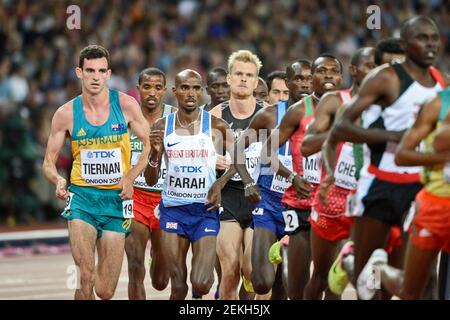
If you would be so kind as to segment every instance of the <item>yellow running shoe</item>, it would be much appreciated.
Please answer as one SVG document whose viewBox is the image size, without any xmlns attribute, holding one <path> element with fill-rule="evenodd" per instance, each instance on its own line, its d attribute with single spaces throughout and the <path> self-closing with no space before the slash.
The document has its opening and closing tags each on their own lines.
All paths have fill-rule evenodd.
<svg viewBox="0 0 450 320">
<path fill-rule="evenodd" d="M 350 242 L 345 243 L 338 255 L 335 261 L 331 267 L 328 274 L 328 284 L 330 291 L 337 295 L 341 295 L 345 289 L 349 281 L 346 271 L 342 268 L 342 264 L 343 258 L 349 255 L 353 255 L 353 241 L 348 241 Z"/>
<path fill-rule="evenodd" d="M 248 293 L 254 293 L 254 289 L 251 281 L 247 279 L 243 276 L 242 277 L 244 288 Z"/>
<path fill-rule="evenodd" d="M 276 241 L 270 248 L 268 254 L 269 261 L 273 264 L 277 265 L 278 264 L 282 262 L 281 250 L 280 249 L 281 244 L 280 241 Z"/>
</svg>

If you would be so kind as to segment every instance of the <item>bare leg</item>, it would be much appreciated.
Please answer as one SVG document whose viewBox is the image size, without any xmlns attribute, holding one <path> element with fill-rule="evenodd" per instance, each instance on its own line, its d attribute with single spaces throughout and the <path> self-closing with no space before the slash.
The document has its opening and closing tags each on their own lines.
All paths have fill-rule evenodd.
<svg viewBox="0 0 450 320">
<path fill-rule="evenodd" d="M 256 294 L 267 294 L 271 289 L 275 280 L 275 272 L 274 265 L 269 261 L 268 252 L 272 244 L 277 241 L 276 236 L 269 229 L 256 227 L 254 231 L 254 235 L 252 255 L 252 265 L 255 266 L 252 273 L 252 283 Z"/>
<path fill-rule="evenodd" d="M 207 236 L 201 238 L 195 242 L 192 246 L 193 255 L 192 262 L 192 269 L 190 277 L 193 288 L 194 291 L 200 295 L 207 295 L 214 281 L 214 269 L 216 257 L 216 236 Z"/>
<path fill-rule="evenodd" d="M 288 259 L 288 294 L 289 298 L 294 300 L 303 299 L 304 289 L 310 277 L 311 258 L 310 235 L 310 231 L 302 231 L 290 236 L 289 242 Z"/>
<path fill-rule="evenodd" d="M 168 285 L 170 276 L 167 264 L 165 260 L 165 256 L 164 252 L 162 248 L 162 230 L 151 230 L 152 258 L 152 262 L 150 270 L 150 275 L 152 280 L 152 284 L 155 289 L 160 291 L 165 289 Z"/>
<path fill-rule="evenodd" d="M 82 220 L 76 219 L 68 221 L 69 238 L 71 250 L 74 261 L 80 272 L 80 288 L 75 291 L 75 299 L 77 300 L 94 299 L 94 295 L 93 290 L 95 282 L 95 245 L 97 237 L 97 231 L 93 226 Z"/>
<path fill-rule="evenodd" d="M 111 299 L 113 296 L 117 286 L 122 266 L 124 254 L 125 234 L 117 232 L 103 230 L 103 236 L 97 240 L 98 263 L 95 284 L 95 293 L 102 299 Z"/>
<path fill-rule="evenodd" d="M 125 250 L 128 262 L 128 275 L 129 279 L 128 286 L 128 296 L 130 300 L 145 300 L 146 296 L 144 284 L 145 274 L 145 253 L 149 232 L 147 226 L 135 220 L 132 220 L 131 225 L 131 234 L 125 239 Z"/>
<path fill-rule="evenodd" d="M 220 288 L 219 292 L 220 296 L 220 300 L 233 300 L 237 299 L 237 289 L 240 279 L 240 256 L 242 251 L 243 231 L 240 226 L 236 221 L 220 221 L 220 231 L 217 238 L 217 255 L 220 261 L 222 273 L 222 278 L 220 284 Z"/>
<path fill-rule="evenodd" d="M 314 230 L 311 230 L 311 248 L 314 268 L 312 276 L 305 288 L 304 297 L 307 300 L 316 300 L 321 299 L 324 292 L 328 287 L 328 273 L 335 259 L 339 242 L 337 241 L 332 242 L 321 238 L 316 234 Z M 336 298 L 336 296 L 330 292 L 326 295 L 331 298 Z"/>
</svg>

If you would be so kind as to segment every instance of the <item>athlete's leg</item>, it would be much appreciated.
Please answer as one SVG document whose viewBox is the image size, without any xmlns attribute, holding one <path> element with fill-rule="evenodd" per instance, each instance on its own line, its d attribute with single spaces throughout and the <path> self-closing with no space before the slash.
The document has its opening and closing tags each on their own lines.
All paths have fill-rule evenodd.
<svg viewBox="0 0 450 320">
<path fill-rule="evenodd" d="M 116 289 L 120 274 L 124 256 L 125 234 L 126 233 L 104 230 L 102 232 L 102 237 L 97 240 L 97 244 L 98 262 L 95 283 L 95 293 L 102 299 L 111 299 L 113 296 Z"/>
<path fill-rule="evenodd" d="M 95 245 L 97 237 L 97 231 L 93 226 L 88 223 L 78 219 L 68 220 L 69 240 L 72 254 L 75 264 L 79 268 L 80 278 L 80 288 L 75 291 L 75 300 L 88 299 L 94 299 L 94 295 L 93 290 L 95 282 Z"/>
<path fill-rule="evenodd" d="M 282 263 L 277 266 L 276 270 L 274 283 L 272 287 L 272 291 L 271 300 L 286 300 L 287 298 L 287 292 L 285 284 L 283 280 L 283 273 L 284 265 L 283 267 L 284 262 L 284 260 Z"/>
<path fill-rule="evenodd" d="M 242 275 L 246 281 L 248 286 L 252 286 L 251 282 L 252 272 L 252 264 L 251 257 L 252 253 L 253 237 L 254 232 L 252 228 L 248 227 L 244 229 L 243 241 L 243 245 L 242 243 L 243 248 L 242 255 L 240 260 L 241 266 L 241 271 Z M 255 300 L 255 294 L 254 290 L 248 290 L 248 288 L 245 288 L 244 283 L 242 283 L 240 291 L 239 296 L 241 300 Z"/>
<path fill-rule="evenodd" d="M 270 229 L 259 227 L 255 227 L 253 238 L 252 261 L 252 265 L 256 267 L 253 269 L 251 281 L 256 294 L 265 294 L 269 292 L 273 285 L 275 280 L 275 272 L 274 265 L 269 261 L 268 254 L 270 247 L 277 239 L 274 233 Z"/>
<path fill-rule="evenodd" d="M 171 283 L 171 293 L 170 300 L 184 300 L 188 291 L 186 257 L 190 244 L 189 240 L 174 233 L 171 233 L 161 230 L 162 235 L 161 240 L 162 246 L 165 256 L 165 261 L 168 267 Z"/>
<path fill-rule="evenodd" d="M 355 259 L 354 268 L 353 279 L 352 283 L 355 284 L 358 277 L 367 262 L 373 251 L 379 248 L 384 248 L 386 244 L 390 228 L 389 226 L 374 218 L 362 216 L 363 217 L 356 217 L 354 227 L 354 255 Z"/>
<path fill-rule="evenodd" d="M 384 287 L 392 294 L 399 296 L 400 298 L 408 300 L 419 299 L 423 297 L 423 293 L 431 272 L 431 268 L 434 266 L 434 262 L 439 252 L 438 250 L 428 250 L 419 248 L 410 241 L 407 249 L 404 272 L 385 264 L 378 266 L 380 269 L 381 280 Z"/>
<path fill-rule="evenodd" d="M 328 273 L 335 259 L 339 242 L 337 241 L 329 241 L 324 239 L 317 235 L 313 228 L 311 231 L 311 249 L 313 264 L 313 273 L 304 291 L 304 298 L 307 300 L 317 300 L 322 298 L 322 294 L 328 288 Z"/>
<path fill-rule="evenodd" d="M 217 239 L 217 255 L 219 258 L 222 272 L 222 276 L 219 293 L 221 300 L 230 300 L 237 299 L 237 289 L 240 279 L 240 257 L 242 249 L 243 231 L 237 221 L 220 221 L 220 230 Z"/>
<path fill-rule="evenodd" d="M 125 250 L 128 262 L 128 275 L 129 279 L 128 286 L 128 296 L 130 300 L 145 300 L 146 296 L 144 282 L 146 270 L 145 269 L 145 252 L 148 240 L 149 231 L 147 226 L 133 219 L 130 228 L 131 234 L 125 239 Z"/>
<path fill-rule="evenodd" d="M 162 248 L 162 232 L 159 228 L 158 230 L 151 230 L 151 248 L 152 262 L 150 270 L 150 274 L 152 281 L 153 287 L 157 290 L 163 290 L 167 287 L 169 280 L 170 276 L 166 261 L 165 260 L 165 253 Z"/>
<path fill-rule="evenodd" d="M 207 295 L 214 281 L 214 269 L 216 257 L 216 244 L 217 236 L 205 236 L 194 242 L 192 246 L 193 257 L 192 260 L 192 268 L 190 278 L 194 292 L 198 293 L 200 295 Z"/>
<path fill-rule="evenodd" d="M 288 295 L 290 299 L 303 299 L 304 289 L 310 277 L 311 258 L 310 235 L 310 231 L 301 231 L 290 236 L 289 242 L 288 259 Z"/>
</svg>

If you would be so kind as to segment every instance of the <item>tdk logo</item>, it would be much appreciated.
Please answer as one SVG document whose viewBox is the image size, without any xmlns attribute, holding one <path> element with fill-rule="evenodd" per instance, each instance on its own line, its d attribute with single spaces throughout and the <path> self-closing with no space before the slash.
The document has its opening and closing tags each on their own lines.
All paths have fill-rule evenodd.
<svg viewBox="0 0 450 320">
<path fill-rule="evenodd" d="M 175 166 L 174 170 L 178 173 L 202 173 L 202 166 Z"/>
<path fill-rule="evenodd" d="M 102 159 L 109 158 L 114 158 L 115 156 L 115 151 L 90 151 L 87 153 L 87 157 L 90 158 Z"/>
</svg>

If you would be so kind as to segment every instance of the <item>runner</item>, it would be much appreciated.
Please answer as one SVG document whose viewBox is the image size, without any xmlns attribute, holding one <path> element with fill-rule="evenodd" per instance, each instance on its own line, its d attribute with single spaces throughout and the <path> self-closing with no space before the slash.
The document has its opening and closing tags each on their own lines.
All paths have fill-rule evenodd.
<svg viewBox="0 0 450 320">
<path fill-rule="evenodd" d="M 43 166 L 43 171 L 48 180 L 56 185 L 56 198 L 67 200 L 67 204 L 62 216 L 68 220 L 69 238 L 73 258 L 80 273 L 80 288 L 75 291 L 75 299 L 95 299 L 94 292 L 102 299 L 111 299 L 114 295 L 123 261 L 125 235 L 129 233 L 130 224 L 133 217 L 133 182 L 145 166 L 149 151 L 148 126 L 135 99 L 123 93 L 108 89 L 106 82 L 111 76 L 109 52 L 103 47 L 96 45 L 90 45 L 81 50 L 79 57 L 79 65 L 75 71 L 82 84 L 82 94 L 61 106 L 55 113 L 53 118 Z M 70 138 L 74 162 L 71 174 L 71 186 L 66 190 L 67 182 L 57 172 L 55 164 L 66 137 Z M 128 126 L 143 143 L 142 158 L 131 169 L 131 152 Z M 98 264 L 95 266 L 95 250 L 98 254 Z"/>
<path fill-rule="evenodd" d="M 268 90 L 268 88 L 266 82 L 260 77 L 258 77 L 258 84 L 257 86 L 253 92 L 253 96 L 257 99 L 258 99 L 267 103 L 269 103 Z"/>
<path fill-rule="evenodd" d="M 164 257 L 161 247 L 161 233 L 159 223 L 159 218 L 155 216 L 154 211 L 161 199 L 162 186 L 165 176 L 166 168 L 162 164 L 158 183 L 153 187 L 148 186 L 142 172 L 134 182 L 133 205 L 134 219 L 130 226 L 131 235 L 125 240 L 125 251 L 127 255 L 129 284 L 128 285 L 128 295 L 130 300 L 140 299 L 145 301 L 146 297 L 144 282 L 146 272 L 144 262 L 149 235 L 151 240 L 150 273 L 153 287 L 158 290 L 162 290 L 167 287 L 169 279 L 168 269 L 164 262 Z M 164 104 L 162 100 L 166 91 L 166 76 L 161 70 L 154 68 L 147 68 L 140 72 L 137 88 L 139 92 L 141 103 L 141 110 L 150 128 L 157 119 L 163 117 L 176 110 L 172 106 Z M 132 131 L 131 136 L 131 159 L 133 167 L 141 157 L 143 144 Z"/>
<path fill-rule="evenodd" d="M 320 151 L 323 143 L 323 159 L 327 175 L 322 175 L 319 190 L 316 194 L 312 204 L 311 220 L 311 244 L 314 269 L 312 276 L 305 289 L 305 299 L 321 299 L 322 293 L 328 289 L 328 274 L 335 257 L 340 241 L 349 238 L 352 219 L 345 216 L 347 196 L 356 189 L 356 171 L 352 144 L 340 144 L 337 149 L 327 150 L 326 137 L 335 119 L 345 103 L 350 101 L 352 96 L 356 94 L 362 81 L 368 72 L 376 67 L 374 61 L 374 48 L 366 47 L 357 50 L 351 59 L 349 69 L 352 79 L 352 88 L 328 93 L 323 96 L 318 105 L 314 119 L 311 123 L 304 138 L 301 151 L 304 156 L 309 156 Z M 339 294 L 330 295 L 334 291 L 328 293 L 326 298 L 339 298 Z M 329 195 L 324 196 L 323 189 L 328 184 L 332 190 L 326 190 Z M 331 187 L 330 180 L 336 183 Z M 335 171 L 336 156 L 338 158 Z"/>
<path fill-rule="evenodd" d="M 227 74 L 226 70 L 220 67 L 216 67 L 209 71 L 206 78 L 206 91 L 210 97 L 210 103 L 199 107 L 204 110 L 209 112 L 211 110 L 217 105 L 225 101 L 229 100 L 230 95 L 230 91 L 229 86 L 226 80 Z"/>
<path fill-rule="evenodd" d="M 294 104 L 288 110 L 275 131 L 271 135 L 262 150 L 270 146 L 270 154 L 278 154 L 277 145 L 272 143 L 273 138 L 278 140 L 281 147 L 289 140 L 292 157 L 293 171 L 287 168 L 277 159 L 263 159 L 264 163 L 270 162 L 272 167 L 277 174 L 286 178 L 295 185 L 288 188 L 281 199 L 285 207 L 283 214 L 285 222 L 285 232 L 290 234 L 289 244 L 288 283 L 288 295 L 290 299 L 303 299 L 304 288 L 309 279 L 311 259 L 310 248 L 310 224 L 308 220 L 311 210 L 311 203 L 319 181 L 312 178 L 319 176 L 317 164 L 310 166 L 308 165 L 316 159 L 304 159 L 300 150 L 306 128 L 313 117 L 316 105 L 323 94 L 327 91 L 334 90 L 339 87 L 342 80 L 340 73 L 341 68 L 340 63 L 335 57 L 328 54 L 323 54 L 316 59 L 312 66 L 312 83 L 313 93 Z M 305 171 L 303 162 L 307 165 Z M 333 74 L 337 69 L 337 73 Z"/>
<path fill-rule="evenodd" d="M 269 104 L 273 105 L 279 101 L 285 101 L 289 99 L 289 91 L 286 85 L 286 72 L 277 70 L 272 72 L 267 76 L 266 81 L 268 88 Z"/>
<path fill-rule="evenodd" d="M 171 299 L 185 299 L 188 289 L 186 281 L 187 277 L 186 256 L 191 244 L 193 254 L 190 278 L 193 290 L 201 296 L 208 293 L 214 281 L 214 268 L 216 257 L 216 238 L 220 228 L 219 215 L 220 199 L 207 198 L 208 191 L 216 179 L 216 154 L 223 154 L 225 150 L 224 145 L 228 146 L 227 150 L 232 151 L 233 136 L 227 133 L 229 127 L 223 120 L 213 117 L 209 113 L 199 109 L 199 102 L 201 95 L 201 76 L 195 71 L 188 69 L 181 72 L 176 76 L 173 91 L 178 102 L 178 111 L 156 122 L 150 134 L 151 148 L 148 166 L 145 171 L 145 177 L 148 185 L 157 184 L 162 157 L 164 153 L 167 170 L 160 207 L 160 224 L 162 231 L 162 245 L 170 275 L 172 289 Z"/>
<path fill-rule="evenodd" d="M 419 105 L 435 95 L 441 86 L 436 80 L 436 70 L 430 67 L 436 57 L 439 44 L 439 33 L 433 21 L 427 17 L 419 16 L 409 20 L 402 26 L 401 37 L 405 47 L 406 61 L 400 64 L 384 65 L 378 68 L 364 81 L 358 94 L 344 111 L 331 132 L 329 139 L 333 141 L 347 141 L 368 144 L 371 151 L 370 165 L 361 171 L 356 198 L 356 209 L 351 211 L 356 215 L 354 238 L 355 264 L 354 279 L 357 279 L 362 269 L 375 249 L 385 247 L 391 226 L 400 225 L 416 194 L 421 188 L 419 181 L 419 167 L 407 167 L 397 166 L 394 162 L 394 153 L 398 143 L 405 130 L 412 126 L 415 120 Z M 364 110 L 369 109 L 373 103 L 381 106 L 382 112 L 367 129 L 362 128 L 354 123 Z"/>
</svg>

